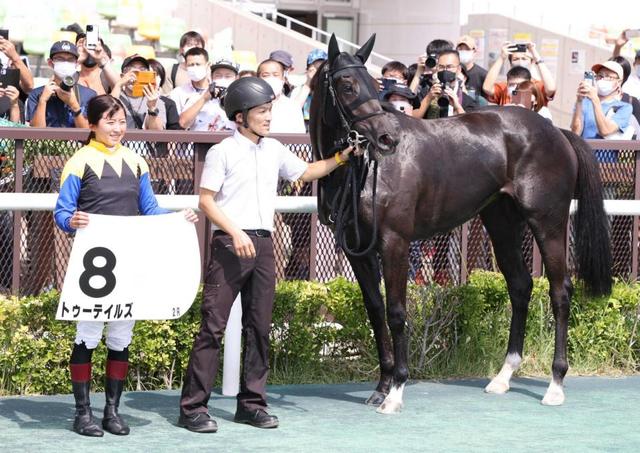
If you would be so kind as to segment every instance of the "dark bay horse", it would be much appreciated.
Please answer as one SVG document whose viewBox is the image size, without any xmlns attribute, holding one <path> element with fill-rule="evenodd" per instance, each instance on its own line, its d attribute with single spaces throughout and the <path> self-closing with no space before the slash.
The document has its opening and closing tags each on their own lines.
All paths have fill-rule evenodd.
<svg viewBox="0 0 640 453">
<path fill-rule="evenodd" d="M 373 37 L 354 54 L 341 53 L 334 37 L 329 43 L 329 59 L 318 72 L 311 107 L 310 133 L 315 159 L 328 158 L 349 130 L 356 130 L 370 141 L 370 158 L 378 164 L 377 189 L 371 171 L 362 184 L 356 198 L 358 223 L 348 221 L 344 229 L 347 244 L 360 238 L 360 253 L 347 254 L 362 291 L 364 302 L 374 333 L 380 361 L 380 381 L 367 403 L 379 406 L 378 412 L 395 413 L 401 409 L 403 388 L 408 376 L 407 354 L 408 342 L 405 326 L 409 243 L 446 232 L 479 214 L 491 238 L 497 263 L 505 277 L 512 306 L 512 317 L 506 357 L 501 371 L 485 388 L 488 393 L 508 392 L 510 379 L 521 363 L 528 306 L 532 290 L 532 280 L 522 255 L 523 231 L 529 226 L 540 249 L 550 287 L 550 296 L 555 322 L 555 344 L 551 382 L 541 403 L 560 406 L 564 400 L 563 379 L 568 369 L 567 352 L 567 333 L 570 302 L 573 289 L 566 267 L 567 231 L 570 204 L 573 197 L 579 200 L 575 223 L 577 272 L 591 295 L 609 294 L 611 287 L 611 259 L 607 221 L 602 202 L 602 188 L 598 168 L 590 147 L 576 135 L 557 128 L 534 112 L 520 107 L 494 107 L 478 112 L 437 120 L 420 120 L 384 108 L 378 101 L 376 84 L 364 66 L 375 41 Z M 335 201 L 346 186 L 350 163 L 319 181 L 319 214 L 322 222 L 335 227 Z M 380 261 L 386 290 L 386 306 L 380 293 Z"/>
</svg>

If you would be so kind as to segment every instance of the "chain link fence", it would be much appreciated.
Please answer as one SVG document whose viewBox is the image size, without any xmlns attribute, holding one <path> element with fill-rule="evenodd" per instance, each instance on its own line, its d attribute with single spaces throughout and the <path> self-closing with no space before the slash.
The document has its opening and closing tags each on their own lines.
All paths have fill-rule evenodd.
<svg viewBox="0 0 640 453">
<path fill-rule="evenodd" d="M 23 295 L 37 294 L 41 291 L 62 286 L 73 237 L 57 229 L 50 211 L 0 211 L 0 291 L 4 293 L 17 292 Z M 354 281 L 353 273 L 345 254 L 337 247 L 331 230 L 319 222 L 316 214 L 302 213 L 278 213 L 275 218 L 274 245 L 278 280 L 311 280 L 326 281 L 341 275 Z M 498 270 L 489 238 L 481 220 L 477 217 L 453 231 L 430 239 L 411 243 L 409 257 L 409 279 L 417 284 L 438 283 L 444 285 L 463 283 L 473 269 Z M 61 171 L 67 159 L 83 145 L 81 140 L 19 139 L 0 139 L 0 192 L 54 193 L 59 189 Z M 149 165 L 153 189 L 156 194 L 192 194 L 197 192 L 197 184 L 206 149 L 213 143 L 191 142 L 187 133 L 182 132 L 172 142 L 169 136 L 162 141 L 129 141 L 125 144 L 144 157 Z M 637 278 L 637 254 L 632 253 L 638 246 L 637 216 L 611 216 L 610 220 L 614 276 L 627 280 Z M 601 164 L 605 194 L 608 199 L 635 199 L 637 194 L 636 157 L 637 149 L 615 151 L 615 162 L 608 161 Z M 523 255 L 530 270 L 538 274 L 543 271 L 531 232 L 526 230 L 523 241 Z M 315 194 L 314 183 L 279 183 L 278 196 L 311 196 Z M 288 145 L 292 152 L 307 161 L 313 160 L 309 141 L 298 139 Z M 572 224 L 568 236 L 570 270 L 574 268 Z"/>
</svg>

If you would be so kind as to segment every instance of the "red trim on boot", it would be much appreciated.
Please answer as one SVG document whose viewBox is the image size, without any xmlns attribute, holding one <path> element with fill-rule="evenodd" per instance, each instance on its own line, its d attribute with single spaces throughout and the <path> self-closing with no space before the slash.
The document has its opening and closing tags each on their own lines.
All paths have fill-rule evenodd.
<svg viewBox="0 0 640 453">
<path fill-rule="evenodd" d="M 125 380 L 127 375 L 129 362 L 125 361 L 107 360 L 106 371 L 106 377 L 110 379 L 121 380 Z"/>
<path fill-rule="evenodd" d="M 91 380 L 91 363 L 84 363 L 82 364 L 70 364 L 71 380 L 75 382 L 86 382 Z"/>
</svg>

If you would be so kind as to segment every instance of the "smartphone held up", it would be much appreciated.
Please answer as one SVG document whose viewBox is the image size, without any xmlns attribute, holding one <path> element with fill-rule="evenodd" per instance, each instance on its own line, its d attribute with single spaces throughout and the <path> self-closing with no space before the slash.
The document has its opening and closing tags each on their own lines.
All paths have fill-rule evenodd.
<svg viewBox="0 0 640 453">
<path fill-rule="evenodd" d="M 86 30 L 85 47 L 90 50 L 95 50 L 99 42 L 99 33 L 98 26 L 90 24 L 86 26 Z"/>
</svg>

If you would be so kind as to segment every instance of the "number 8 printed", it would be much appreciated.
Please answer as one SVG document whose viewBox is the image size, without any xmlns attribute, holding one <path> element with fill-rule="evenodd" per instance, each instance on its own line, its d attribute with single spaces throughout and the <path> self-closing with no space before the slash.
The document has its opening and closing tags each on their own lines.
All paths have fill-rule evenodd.
<svg viewBox="0 0 640 453">
<path fill-rule="evenodd" d="M 103 247 L 95 247 L 87 251 L 83 259 L 84 270 L 79 279 L 79 286 L 82 292 L 88 296 L 94 298 L 99 298 L 107 296 L 112 292 L 116 285 L 116 278 L 113 272 L 117 261 L 113 252 L 107 248 Z M 89 283 L 92 276 L 100 276 L 105 279 L 105 283 L 103 287 L 99 288 L 95 288 Z M 106 263 L 103 267 L 96 267 L 93 262 L 96 257 L 101 257 L 105 259 Z"/>
</svg>

